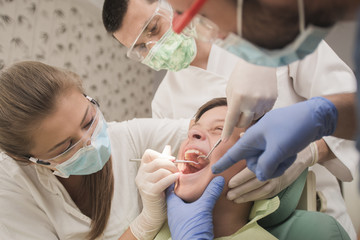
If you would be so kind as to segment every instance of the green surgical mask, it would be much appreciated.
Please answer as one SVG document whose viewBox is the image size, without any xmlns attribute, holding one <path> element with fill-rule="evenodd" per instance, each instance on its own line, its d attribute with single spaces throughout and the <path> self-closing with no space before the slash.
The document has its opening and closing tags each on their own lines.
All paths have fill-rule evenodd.
<svg viewBox="0 0 360 240">
<path fill-rule="evenodd" d="M 155 70 L 159 70 L 164 69 L 172 71 L 178 71 L 182 69 L 187 68 L 194 59 L 196 55 L 197 51 L 196 43 L 194 37 L 189 37 L 183 34 L 177 34 L 170 28 L 161 38 L 160 40 L 156 42 L 142 62 L 144 64 L 150 67 Z"/>
</svg>

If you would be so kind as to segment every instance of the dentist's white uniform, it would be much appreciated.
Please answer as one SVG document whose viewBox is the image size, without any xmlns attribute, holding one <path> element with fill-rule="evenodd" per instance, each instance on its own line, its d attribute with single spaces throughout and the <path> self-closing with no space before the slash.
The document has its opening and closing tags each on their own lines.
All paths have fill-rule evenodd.
<svg viewBox="0 0 360 240">
<path fill-rule="evenodd" d="M 152 112 L 154 118 L 177 118 L 192 117 L 202 104 L 215 97 L 226 97 L 225 93 L 227 81 L 237 62 L 242 60 L 213 44 L 208 60 L 207 71 L 193 66 L 178 72 L 168 72 L 160 84 L 152 102 Z M 323 40 L 315 52 L 301 61 L 277 69 L 278 97 L 273 108 L 284 107 L 316 96 L 356 91 L 356 80 L 352 71 L 334 52 Z M 326 201 L 322 202 L 326 213 L 337 219 L 348 233 L 351 239 L 356 239 L 356 233 L 347 210 L 336 178 L 323 166 L 318 164 L 310 168 L 316 175 L 316 187 L 318 192 L 325 196 Z M 355 148 L 355 142 L 332 137 L 324 137 L 324 139 L 337 158 L 346 166 L 342 174 L 347 181 L 351 181 L 358 164 L 358 153 Z"/>
<path fill-rule="evenodd" d="M 0 240 L 10 240 L 14 239 L 47 240 L 55 240 L 60 239 L 73 240 L 86 239 L 90 229 L 91 219 L 80 211 L 64 187 L 49 169 L 36 165 L 17 162 L 4 153 L 0 152 Z M 135 178 L 140 163 L 128 161 L 132 158 L 141 158 L 146 149 L 150 148 L 161 152 L 166 144 L 171 144 L 174 149 L 178 149 L 181 143 L 187 136 L 189 120 L 151 119 L 135 119 L 130 121 L 109 123 L 108 131 L 112 148 L 111 152 L 114 180 L 114 191 L 109 220 L 104 232 L 98 239 L 117 240 L 141 211 L 141 200 L 135 182 Z"/>
</svg>

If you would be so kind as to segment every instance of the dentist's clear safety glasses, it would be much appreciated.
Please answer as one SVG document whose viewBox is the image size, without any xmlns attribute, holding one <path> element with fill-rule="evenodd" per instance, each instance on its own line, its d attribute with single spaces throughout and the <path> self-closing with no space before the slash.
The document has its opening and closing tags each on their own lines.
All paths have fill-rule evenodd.
<svg viewBox="0 0 360 240">
<path fill-rule="evenodd" d="M 127 52 L 127 57 L 134 60 L 138 61 L 142 61 L 148 54 L 151 49 L 164 35 L 170 31 L 172 32 L 172 25 L 174 17 L 174 12 L 170 4 L 165 0 L 158 0 L 158 5 L 155 11 L 151 17 L 146 21 L 141 31 Z M 206 42 L 212 41 L 216 39 L 218 35 L 218 29 L 217 25 L 213 23 L 209 20 L 197 14 L 192 20 L 190 24 L 186 27 L 182 33 L 183 34 L 188 37 L 193 37 Z"/>
<path fill-rule="evenodd" d="M 88 96 L 85 97 L 90 101 L 91 105 L 90 110 L 89 110 L 92 115 L 92 121 L 90 125 L 86 131 L 83 135 L 81 139 L 77 141 L 77 142 L 60 154 L 54 157 L 46 159 L 40 159 L 32 157 L 29 157 L 29 160 L 35 163 L 41 164 L 43 165 L 54 166 L 54 167 L 64 162 L 69 159 L 77 152 L 82 148 L 85 147 L 91 143 L 91 138 L 98 123 L 100 118 L 101 112 L 99 109 L 98 103 L 95 100 Z"/>
</svg>

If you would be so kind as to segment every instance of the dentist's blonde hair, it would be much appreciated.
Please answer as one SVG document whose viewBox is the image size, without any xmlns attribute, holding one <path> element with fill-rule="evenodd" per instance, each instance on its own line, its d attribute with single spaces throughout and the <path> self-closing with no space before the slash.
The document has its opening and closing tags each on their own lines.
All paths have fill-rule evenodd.
<svg viewBox="0 0 360 240">
<path fill-rule="evenodd" d="M 33 147 L 32 140 L 36 135 L 36 129 L 44 118 L 52 114 L 56 109 L 59 99 L 64 96 L 71 90 L 77 90 L 83 94 L 82 82 L 79 76 L 69 71 L 51 66 L 39 62 L 29 61 L 17 63 L 0 71 L 0 149 L 16 160 L 30 163 L 28 159 L 30 150 Z M 111 158 L 105 165 L 101 171 L 83 177 L 81 189 L 78 196 L 84 201 L 78 206 L 81 211 L 92 219 L 89 235 L 89 239 L 94 239 L 101 235 L 105 228 L 109 218 L 113 193 L 114 183 Z"/>
<path fill-rule="evenodd" d="M 57 99 L 71 89 L 77 89 L 81 92 L 83 92 L 80 78 L 76 75 L 70 72 L 63 70 L 38 62 L 27 61 L 17 63 L 0 71 L 0 136 L 0 148 L 10 155 L 20 160 L 29 153 L 29 149 L 33 148 L 31 139 L 33 134 L 36 134 L 35 130 L 37 126 L 43 118 L 51 114 L 55 109 Z"/>
</svg>

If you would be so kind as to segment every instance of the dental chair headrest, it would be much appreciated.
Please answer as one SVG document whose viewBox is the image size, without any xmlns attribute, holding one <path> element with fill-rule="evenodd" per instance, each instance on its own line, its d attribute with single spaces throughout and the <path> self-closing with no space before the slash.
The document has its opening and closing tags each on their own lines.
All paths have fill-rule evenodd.
<svg viewBox="0 0 360 240">
<path fill-rule="evenodd" d="M 262 219 L 257 222 L 264 228 L 272 227 L 279 224 L 287 219 L 295 210 L 299 202 L 306 180 L 308 170 L 306 169 L 298 178 L 298 179 L 285 189 L 278 194 L 280 201 L 280 206 L 276 211 Z"/>
</svg>

